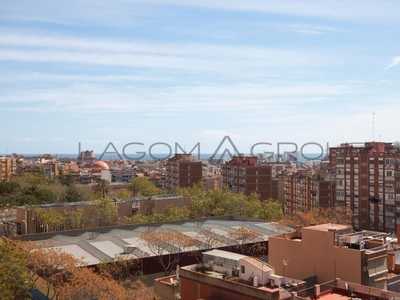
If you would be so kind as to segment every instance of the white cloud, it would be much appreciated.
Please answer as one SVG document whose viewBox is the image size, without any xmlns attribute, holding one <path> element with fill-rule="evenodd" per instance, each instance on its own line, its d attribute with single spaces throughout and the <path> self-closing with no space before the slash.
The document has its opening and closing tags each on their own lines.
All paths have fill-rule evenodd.
<svg viewBox="0 0 400 300">
<path fill-rule="evenodd" d="M 399 64 L 400 62 L 400 56 L 397 56 L 393 58 L 392 63 L 388 65 L 388 66 L 384 68 L 384 72 L 387 72 L 385 71 Z"/>
<path fill-rule="evenodd" d="M 68 141 L 68 139 L 61 137 L 57 137 L 52 139 L 54 140 L 52 141 L 59 141 L 63 142 L 64 141 Z"/>
<path fill-rule="evenodd" d="M 294 32 L 304 35 L 318 35 L 322 34 L 322 32 L 313 30 L 297 29 L 294 29 L 290 30 L 285 30 L 288 31 Z"/>
<path fill-rule="evenodd" d="M 301 1 L 295 0 L 282 0 L 278 1 L 272 0 L 249 0 L 245 1 L 239 0 L 224 1 L 204 0 L 200 1 L 194 0 L 145 0 L 146 3 L 154 2 L 155 3 L 168 3 L 183 6 L 192 6 L 218 10 L 229 10 L 284 15 L 309 17 L 338 20 L 371 21 L 376 20 L 399 20 L 398 7 L 398 2 L 395 0 L 388 0 L 378 4 L 372 0 L 326 0 L 322 1 L 314 0 L 305 0 Z"/>
<path fill-rule="evenodd" d="M 37 139 L 26 137 L 24 138 L 20 138 L 16 139 L 16 141 L 29 142 L 37 141 L 35 140 Z"/>
</svg>

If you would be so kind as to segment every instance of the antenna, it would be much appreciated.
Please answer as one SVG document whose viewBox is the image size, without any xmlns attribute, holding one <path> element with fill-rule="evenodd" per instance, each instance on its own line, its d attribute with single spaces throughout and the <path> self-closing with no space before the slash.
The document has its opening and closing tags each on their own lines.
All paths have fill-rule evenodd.
<svg viewBox="0 0 400 300">
<path fill-rule="evenodd" d="M 373 115 L 372 126 L 372 141 L 374 141 L 374 117 L 376 113 L 374 111 Z"/>
</svg>

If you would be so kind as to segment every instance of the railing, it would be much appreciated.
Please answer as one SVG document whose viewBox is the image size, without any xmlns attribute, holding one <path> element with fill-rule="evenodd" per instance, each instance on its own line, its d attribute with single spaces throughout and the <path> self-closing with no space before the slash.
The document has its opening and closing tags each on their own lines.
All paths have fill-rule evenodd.
<svg viewBox="0 0 400 300">
<path fill-rule="evenodd" d="M 314 296 L 314 286 L 298 291 L 297 292 L 297 296 L 303 298 L 309 298 L 313 296 Z"/>
<path fill-rule="evenodd" d="M 336 287 L 336 280 L 333 280 L 320 284 L 320 292 L 321 294 L 324 293 L 334 290 Z"/>
</svg>

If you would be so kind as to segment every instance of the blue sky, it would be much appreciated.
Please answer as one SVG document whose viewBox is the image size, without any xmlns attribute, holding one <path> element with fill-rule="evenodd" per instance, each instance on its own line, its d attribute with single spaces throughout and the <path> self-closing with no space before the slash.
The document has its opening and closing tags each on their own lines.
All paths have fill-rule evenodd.
<svg viewBox="0 0 400 300">
<path fill-rule="evenodd" d="M 359 142 L 372 140 L 399 141 L 400 116 L 400 1 L 387 1 L 247 0 L 213 1 L 209 0 L 77 1 L 3 1 L 0 11 L 0 153 L 77 153 L 79 141 L 83 150 L 91 149 L 100 154 L 111 141 L 120 152 L 124 145 L 131 142 L 143 143 L 143 146 L 131 147 L 132 151 L 148 151 L 153 143 L 163 142 L 173 146 L 176 141 L 188 151 L 199 141 L 202 152 L 213 152 L 227 134 L 240 151 L 247 153 L 254 143 L 267 142 L 272 146 L 259 146 L 256 151 L 276 151 L 277 143 L 292 142 L 301 146 L 308 142 L 335 145 L 341 142 Z M 166 153 L 166 147 L 159 145 L 152 148 L 153 152 Z"/>
</svg>

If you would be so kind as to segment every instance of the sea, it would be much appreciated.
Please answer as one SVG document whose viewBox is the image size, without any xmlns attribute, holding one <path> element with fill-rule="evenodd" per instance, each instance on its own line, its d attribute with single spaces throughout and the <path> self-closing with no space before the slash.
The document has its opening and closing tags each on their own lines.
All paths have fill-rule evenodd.
<svg viewBox="0 0 400 300">
<path fill-rule="evenodd" d="M 124 153 L 94 153 L 95 157 L 99 160 L 115 160 L 119 159 L 126 160 L 144 160 L 148 161 L 153 160 L 160 160 L 160 161 L 174 157 L 174 154 L 170 153 L 142 153 L 136 153 L 132 154 Z M 204 160 L 212 158 L 217 159 L 231 159 L 233 154 L 227 153 L 192 153 L 194 158 Z M 323 160 L 326 156 L 325 154 L 317 153 L 297 154 L 299 162 L 306 163 L 311 160 Z M 61 154 L 53 153 L 57 159 L 67 158 L 71 158 L 75 159 L 79 157 L 77 153 Z M 46 155 L 44 154 L 22 154 L 23 156 L 28 157 L 32 157 Z M 245 153 L 240 155 L 251 156 Z"/>
</svg>

